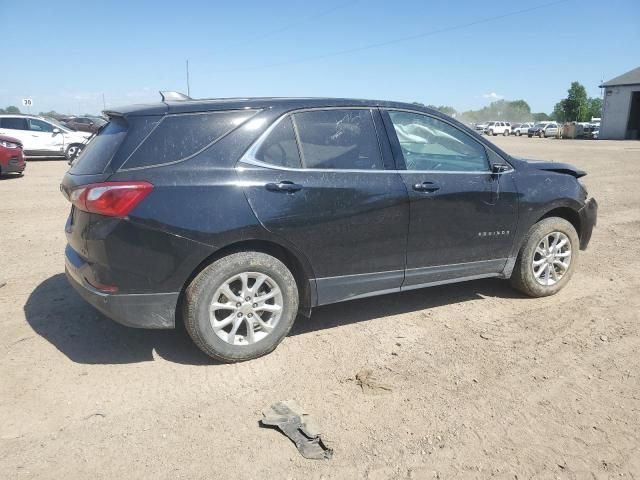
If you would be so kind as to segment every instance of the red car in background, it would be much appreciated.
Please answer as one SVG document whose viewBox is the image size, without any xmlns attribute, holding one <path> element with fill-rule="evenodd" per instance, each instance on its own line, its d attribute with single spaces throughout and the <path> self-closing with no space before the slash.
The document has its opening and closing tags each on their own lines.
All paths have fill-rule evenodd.
<svg viewBox="0 0 640 480">
<path fill-rule="evenodd" d="M 18 173 L 22 174 L 26 166 L 26 165 L 23 153 L 23 145 L 19 140 L 8 136 L 0 135 L 0 175 L 7 173 Z"/>
</svg>

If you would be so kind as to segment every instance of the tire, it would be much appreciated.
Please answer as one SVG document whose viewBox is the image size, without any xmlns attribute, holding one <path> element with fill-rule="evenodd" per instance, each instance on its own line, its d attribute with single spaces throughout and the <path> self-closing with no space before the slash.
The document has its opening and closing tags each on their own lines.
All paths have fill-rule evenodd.
<svg viewBox="0 0 640 480">
<path fill-rule="evenodd" d="M 544 138 L 546 136 L 543 131 L 540 131 L 539 134 L 539 138 Z"/>
<path fill-rule="evenodd" d="M 528 134 L 528 138 L 532 138 L 533 135 L 532 134 Z"/>
<path fill-rule="evenodd" d="M 257 358 L 273 351 L 288 333 L 293 324 L 298 312 L 298 289 L 292 273 L 281 261 L 269 255 L 258 252 L 239 252 L 224 257 L 214 262 L 197 275 L 186 290 L 183 305 L 183 315 L 185 327 L 194 342 L 203 352 L 217 360 L 230 363 Z M 255 308 L 251 295 L 267 296 L 279 290 L 279 294 L 262 302 L 262 306 L 280 304 L 280 317 L 276 311 Z M 246 290 L 254 287 L 260 276 L 267 276 L 255 294 Z M 231 321 L 228 325 L 214 332 L 213 321 Z M 219 305 L 224 304 L 230 308 L 221 308 L 210 314 L 214 301 Z M 229 286 L 231 298 L 220 291 L 225 285 Z M 267 330 L 258 324 L 258 317 L 265 326 L 272 326 L 272 330 Z M 238 298 L 241 286 L 244 291 L 243 298 Z M 230 343 L 229 338 L 234 328 L 237 328 Z M 239 276 L 247 274 L 249 280 L 244 280 Z"/>
<path fill-rule="evenodd" d="M 531 297 L 542 297 L 555 294 L 567 284 L 573 274 L 578 259 L 579 245 L 579 238 L 573 225 L 564 219 L 557 217 L 549 217 L 533 225 L 525 238 L 510 279 L 511 286 Z M 556 245 L 562 245 L 562 240 L 567 240 L 569 256 L 564 246 L 559 249 L 555 248 L 555 254 L 560 258 L 551 257 L 551 261 L 563 261 L 568 264 L 567 269 L 553 263 L 548 266 L 544 260 L 545 256 L 539 253 L 539 248 L 545 238 L 552 238 L 557 234 L 558 241 Z M 536 273 L 533 261 L 541 262 Z M 537 278 L 536 274 L 541 268 L 543 273 Z M 563 273 L 559 278 L 554 279 L 559 273 Z M 555 271 L 555 275 L 551 272 L 551 268 Z"/>
<path fill-rule="evenodd" d="M 521 131 L 517 130 L 519 131 L 516 131 L 515 135 L 519 137 L 520 136 L 522 135 Z"/>
<path fill-rule="evenodd" d="M 81 152 L 83 148 L 83 145 L 79 144 L 71 144 L 66 148 L 65 152 L 65 156 L 68 161 L 73 161 Z"/>
<path fill-rule="evenodd" d="M 488 136 L 489 135 L 493 136 L 494 135 L 494 131 L 493 130 L 489 130 L 488 132 Z"/>
<path fill-rule="evenodd" d="M 510 132 L 507 130 L 506 129 L 503 133 L 503 136 L 509 136 Z"/>
</svg>

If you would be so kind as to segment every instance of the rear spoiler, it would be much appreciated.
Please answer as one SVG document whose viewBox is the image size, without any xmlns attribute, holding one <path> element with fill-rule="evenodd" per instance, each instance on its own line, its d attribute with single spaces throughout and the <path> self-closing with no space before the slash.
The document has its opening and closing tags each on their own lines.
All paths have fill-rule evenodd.
<svg viewBox="0 0 640 480">
<path fill-rule="evenodd" d="M 192 98 L 182 93 L 174 91 L 159 91 L 161 98 L 163 102 L 170 101 L 185 101 L 192 100 Z"/>
</svg>

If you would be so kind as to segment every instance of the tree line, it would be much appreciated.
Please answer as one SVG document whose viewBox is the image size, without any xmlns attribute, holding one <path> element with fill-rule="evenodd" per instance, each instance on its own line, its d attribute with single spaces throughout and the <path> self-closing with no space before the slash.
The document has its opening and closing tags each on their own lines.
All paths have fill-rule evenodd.
<svg viewBox="0 0 640 480">
<path fill-rule="evenodd" d="M 501 120 L 515 122 L 525 122 L 530 121 L 537 122 L 551 120 L 562 122 L 570 121 L 587 122 L 594 118 L 601 118 L 603 103 L 601 98 L 597 97 L 589 98 L 584 87 L 578 82 L 572 82 L 565 98 L 556 103 L 551 114 L 543 112 L 532 112 L 528 103 L 524 100 L 497 100 L 478 110 L 471 110 L 459 112 L 453 107 L 445 105 L 425 105 L 428 107 L 467 123 L 476 123 L 493 120 Z M 419 102 L 412 102 L 417 105 L 426 106 Z"/>
</svg>

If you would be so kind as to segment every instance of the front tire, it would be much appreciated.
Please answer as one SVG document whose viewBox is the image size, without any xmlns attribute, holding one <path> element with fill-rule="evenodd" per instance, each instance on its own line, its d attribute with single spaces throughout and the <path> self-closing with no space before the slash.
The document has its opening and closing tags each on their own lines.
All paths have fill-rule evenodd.
<svg viewBox="0 0 640 480">
<path fill-rule="evenodd" d="M 274 350 L 290 330 L 298 313 L 298 289 L 292 273 L 279 259 L 260 252 L 238 252 L 222 258 L 211 264 L 198 274 L 186 290 L 183 313 L 185 327 L 195 344 L 206 354 L 218 360 L 229 363 L 253 359 L 269 353 Z"/>
<path fill-rule="evenodd" d="M 528 233 L 520 250 L 510 282 L 513 287 L 531 297 L 541 297 L 555 294 L 567 284 L 574 272 L 579 250 L 579 239 L 576 231 L 572 224 L 562 218 L 556 217 L 549 217 L 535 224 Z"/>
<path fill-rule="evenodd" d="M 507 130 L 506 129 L 503 133 L 503 136 L 509 136 L 510 132 Z"/>
<path fill-rule="evenodd" d="M 65 156 L 68 161 L 71 162 L 82 152 L 83 146 L 84 145 L 78 144 L 71 144 L 66 148 L 65 152 Z"/>
</svg>

